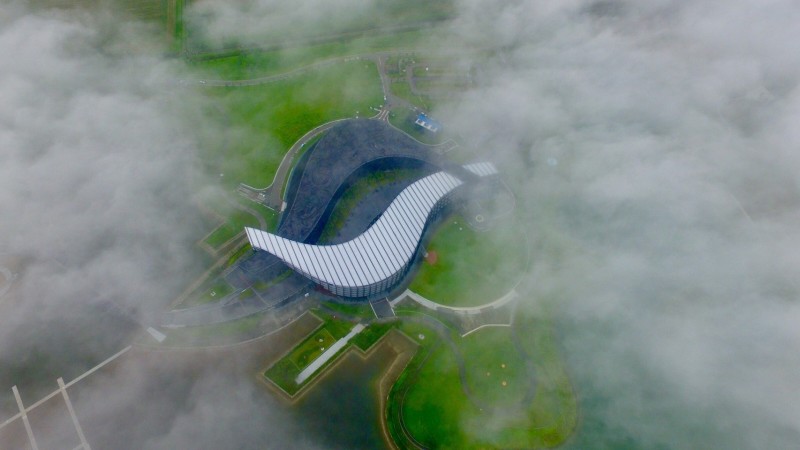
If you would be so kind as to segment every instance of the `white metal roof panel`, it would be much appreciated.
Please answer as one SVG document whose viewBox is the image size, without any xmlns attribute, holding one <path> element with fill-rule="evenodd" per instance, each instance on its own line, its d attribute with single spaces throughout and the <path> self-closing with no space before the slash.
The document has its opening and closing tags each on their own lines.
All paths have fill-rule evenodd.
<svg viewBox="0 0 800 450">
<path fill-rule="evenodd" d="M 496 167 L 492 163 L 488 162 L 479 162 L 462 166 L 467 170 L 475 174 L 483 177 L 497 174 L 499 173 Z"/>
</svg>

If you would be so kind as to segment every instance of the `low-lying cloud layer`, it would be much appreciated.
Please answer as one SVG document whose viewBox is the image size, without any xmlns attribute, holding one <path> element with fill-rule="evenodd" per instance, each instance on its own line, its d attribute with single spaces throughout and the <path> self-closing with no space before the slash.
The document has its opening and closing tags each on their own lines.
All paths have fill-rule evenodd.
<svg viewBox="0 0 800 450">
<path fill-rule="evenodd" d="M 185 273 L 192 265 L 192 243 L 197 237 L 196 215 L 190 205 L 195 146 L 178 117 L 177 95 L 170 88 L 174 71 L 169 63 L 157 58 L 120 56 L 114 46 L 127 40 L 126 26 L 109 35 L 107 20 L 83 16 L 79 21 L 63 12 L 26 13 L 20 5 L 11 5 L 0 19 L 0 204 L 2 215 L 0 245 L 4 259 L 12 256 L 23 264 L 12 292 L 5 298 L 0 325 L 0 358 L 29 353 L 35 342 L 28 341 L 31 335 L 57 333 L 60 325 L 75 318 L 85 329 L 100 328 L 107 322 L 108 315 L 87 316 L 86 307 L 106 308 L 110 305 L 129 312 L 131 319 L 149 321 L 168 301 L 170 295 L 187 283 Z"/>
<path fill-rule="evenodd" d="M 800 264 L 799 199 L 800 54 L 792 48 L 800 39 L 800 8 L 792 1 L 728 1 L 519 1 L 461 0 L 447 36 L 436 38 L 445 47 L 492 49 L 488 63 L 481 60 L 481 86 L 434 112 L 444 123 L 500 161 L 516 185 L 536 248 L 532 302 L 555 298 L 560 304 L 559 333 L 581 398 L 582 422 L 571 445 L 577 448 L 796 448 L 800 439 L 800 358 L 800 310 L 796 277 Z M 196 152 L 170 89 L 175 69 L 162 59 L 118 55 L 125 38 L 109 44 L 102 25 L 68 19 L 54 13 L 31 15 L 14 6 L 0 15 L 0 196 L 2 252 L 26 256 L 28 265 L 14 292 L 14 314 L 0 318 L 0 360 L 17 358 L 28 349 L 18 336 L 22 329 L 32 336 L 74 307 L 112 301 L 135 312 L 143 321 L 165 304 L 163 294 L 181 288 L 195 234 L 188 227 L 191 168 Z M 203 434 L 197 428 L 200 423 L 265 425 L 250 416 L 275 407 L 259 401 L 249 385 L 235 383 L 220 394 L 228 379 L 211 370 L 198 375 L 167 424 L 151 424 L 146 445 L 160 449 L 235 442 L 235 433 Z M 238 26 L 251 35 L 276 20 L 324 18 L 327 8 L 310 1 L 290 11 L 270 2 L 252 2 L 234 11 L 207 1 L 192 12 L 209 20 L 210 34 L 222 40 Z M 157 369 L 130 369 L 128 377 L 100 392 L 128 386 L 118 397 L 83 398 L 80 405 L 93 411 L 119 411 L 149 387 Z M 243 446 L 254 445 L 267 434 L 234 427 L 246 437 Z M 276 431 L 289 419 L 267 413 Z M 368 7 L 357 0 L 349 8 Z"/>
<path fill-rule="evenodd" d="M 716 448 L 795 448 L 800 442 L 800 395 L 795 382 L 800 378 L 798 285 L 800 234 L 796 226 L 800 211 L 798 140 L 800 56 L 791 49 L 800 36 L 800 8 L 793 2 L 678 2 L 498 2 L 466 0 L 454 31 L 461 41 L 476 46 L 495 41 L 499 52 L 486 69 L 488 85 L 466 95 L 454 108 L 442 112 L 469 140 L 504 156 L 507 168 L 528 167 L 514 175 L 524 183 L 519 196 L 527 203 L 531 233 L 547 251 L 537 256 L 534 274 L 539 297 L 556 298 L 563 306 L 562 338 L 584 401 L 584 422 L 575 447 Z"/>
</svg>

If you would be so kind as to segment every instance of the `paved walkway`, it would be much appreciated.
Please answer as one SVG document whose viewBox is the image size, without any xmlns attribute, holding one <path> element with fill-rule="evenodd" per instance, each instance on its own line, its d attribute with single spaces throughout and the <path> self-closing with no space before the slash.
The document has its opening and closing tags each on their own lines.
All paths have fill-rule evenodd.
<svg viewBox="0 0 800 450">
<path fill-rule="evenodd" d="M 516 289 L 512 288 L 510 291 L 501 297 L 489 303 L 473 307 L 454 307 L 440 304 L 430 300 L 408 289 L 391 301 L 392 307 L 406 297 L 410 298 L 421 305 L 431 310 L 444 309 L 460 312 L 465 312 L 469 314 L 477 314 L 487 309 L 493 309 L 498 308 L 510 302 L 519 296 Z"/>
<path fill-rule="evenodd" d="M 286 180 L 292 169 L 295 156 L 311 140 L 321 133 L 326 131 L 335 125 L 350 118 L 344 119 L 338 119 L 318 126 L 308 132 L 295 143 L 287 152 L 280 163 L 272 182 L 266 188 L 256 188 L 243 184 L 240 185 L 239 190 L 247 197 L 255 200 L 259 194 L 263 194 L 263 203 L 267 206 L 279 212 L 282 210 L 283 199 L 282 198 L 282 190 Z"/>
<path fill-rule="evenodd" d="M 295 382 L 300 385 L 321 367 L 337 353 L 357 334 L 365 328 L 364 324 L 359 323 L 345 336 L 336 342 L 306 368 L 295 378 Z"/>
</svg>

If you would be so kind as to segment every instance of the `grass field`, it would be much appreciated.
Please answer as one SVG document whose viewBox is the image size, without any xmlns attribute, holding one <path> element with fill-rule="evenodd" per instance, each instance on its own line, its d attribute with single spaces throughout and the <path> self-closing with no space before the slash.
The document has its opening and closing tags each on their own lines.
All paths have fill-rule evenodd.
<svg viewBox="0 0 800 450">
<path fill-rule="evenodd" d="M 574 430 L 578 418 L 577 401 L 553 336 L 549 319 L 520 315 L 515 326 L 520 327 L 519 339 L 525 354 L 517 353 L 512 344 L 511 328 L 489 328 L 481 330 L 456 342 L 465 362 L 467 383 L 478 404 L 490 407 L 491 411 L 482 409 L 465 395 L 459 376 L 456 357 L 447 346 L 435 344 L 438 338 L 432 333 L 427 333 L 424 326 L 404 323 L 400 328 L 423 346 L 390 392 L 387 415 L 393 436 L 402 443 L 406 438 L 398 435 L 400 410 L 404 426 L 415 440 L 429 448 L 535 448 L 554 447 L 564 442 Z M 536 377 L 535 394 L 529 404 L 523 403 L 531 377 Z M 534 366 L 532 375 L 525 365 L 526 359 Z M 426 335 L 425 339 L 419 339 L 418 334 Z"/>
<path fill-rule="evenodd" d="M 437 253 L 438 259 L 434 265 L 424 261 L 409 288 L 430 300 L 446 305 L 457 306 L 473 306 L 488 303 L 507 293 L 515 284 L 525 269 L 527 258 L 526 239 L 521 225 L 513 221 L 502 224 L 486 232 L 477 232 L 468 227 L 458 215 L 448 219 L 435 233 L 426 250 Z"/>
<path fill-rule="evenodd" d="M 433 2 L 422 0 L 408 0 L 401 2 L 390 0 L 378 0 L 361 4 L 357 10 L 347 14 L 331 14 L 315 18 L 304 14 L 288 16 L 289 20 L 274 22 L 261 28 L 245 27 L 235 30 L 231 30 L 224 36 L 218 36 L 224 43 L 216 44 L 205 36 L 204 30 L 189 17 L 187 25 L 188 33 L 188 45 L 193 53 L 212 52 L 219 48 L 296 47 L 304 47 L 315 42 L 349 42 L 363 36 L 379 36 L 407 29 L 425 28 L 428 24 L 450 18 L 454 11 L 452 0 L 445 0 Z M 276 14 L 281 14 L 280 8 L 277 8 Z"/>
<path fill-rule="evenodd" d="M 395 33 L 387 35 L 371 36 L 321 44 L 267 51 L 244 51 L 221 57 L 190 62 L 197 76 L 208 78 L 229 80 L 250 79 L 280 74 L 326 61 L 339 60 L 343 58 L 399 49 L 411 49 L 422 46 L 429 36 L 428 30 Z"/>
<path fill-rule="evenodd" d="M 462 390 L 455 357 L 446 346 L 440 345 L 434 349 L 419 372 L 418 377 L 406 394 L 402 404 L 402 417 L 406 427 L 414 438 L 428 447 L 462 449 L 466 448 L 473 443 L 466 434 L 467 430 L 463 426 L 465 419 L 477 416 L 481 411 L 467 399 Z"/>
<path fill-rule="evenodd" d="M 205 238 L 204 242 L 215 249 L 227 242 L 238 234 L 243 232 L 245 227 L 261 228 L 260 223 L 256 217 L 245 211 L 235 209 L 227 215 L 226 220 Z M 249 208 L 260 212 L 267 225 L 266 231 L 274 231 L 277 225 L 278 215 L 276 212 L 262 205 L 254 204 L 249 204 Z"/>
<path fill-rule="evenodd" d="M 324 322 L 322 326 L 292 349 L 289 353 L 278 361 L 264 372 L 264 376 L 272 381 L 290 395 L 294 395 L 304 385 L 314 378 L 310 376 L 303 384 L 299 385 L 295 382 L 295 378 L 310 364 L 335 342 L 348 334 L 353 327 L 353 323 L 338 319 L 333 315 L 315 309 L 314 313 Z M 338 354 L 329 360 L 319 369 L 318 373 L 324 370 L 324 367 L 332 363 L 352 343 L 348 343 Z"/>
<path fill-rule="evenodd" d="M 318 357 L 329 347 L 337 341 L 327 329 L 323 328 L 315 333 L 294 349 L 287 358 L 298 368 L 298 372 L 306 367 Z"/>
<path fill-rule="evenodd" d="M 204 242 L 215 250 L 243 231 L 244 226 L 260 228 L 260 223 L 258 216 L 267 224 L 267 231 L 273 231 L 277 225 L 278 214 L 273 210 L 261 204 L 249 200 L 233 192 L 226 192 L 220 190 L 206 196 L 202 201 L 203 206 L 214 212 L 218 216 L 223 217 L 225 221 L 215 227 L 209 235 L 205 237 Z"/>
<path fill-rule="evenodd" d="M 229 257 L 224 266 L 226 268 L 232 266 L 237 261 L 241 258 L 251 254 L 253 250 L 250 244 L 246 243 L 239 248 Z"/>
<path fill-rule="evenodd" d="M 241 197 L 238 198 L 240 203 L 244 205 L 248 208 L 258 212 L 265 221 L 267 225 L 266 231 L 274 231 L 277 226 L 278 216 L 277 212 L 261 204 L 253 202 Z"/>
<path fill-rule="evenodd" d="M 337 119 L 355 116 L 357 111 L 363 116 L 372 114 L 370 107 L 376 107 L 382 103 L 382 91 L 375 63 L 366 61 L 353 61 L 323 68 L 285 80 L 257 86 L 220 88 L 209 88 L 206 93 L 222 110 L 225 120 L 219 131 L 225 135 L 213 145 L 205 149 L 204 161 L 210 174 L 224 174 L 220 181 L 225 187 L 232 189 L 242 182 L 255 187 L 265 187 L 270 183 L 283 156 L 301 136 L 318 125 Z"/>
<path fill-rule="evenodd" d="M 374 314 L 369 304 L 363 302 L 361 303 L 342 303 L 330 301 L 322 303 L 325 307 L 335 312 L 339 312 L 351 316 L 365 319 L 374 317 Z"/>
<path fill-rule="evenodd" d="M 511 340 L 510 328 L 504 327 L 482 329 L 463 338 L 458 342 L 464 356 L 468 386 L 476 399 L 496 407 L 516 407 L 529 389 L 531 376 L 528 372 L 524 355 L 520 355 L 518 351 L 510 344 Z"/>
<path fill-rule="evenodd" d="M 213 248 L 216 248 L 227 242 L 238 234 L 244 231 L 245 226 L 258 228 L 259 224 L 258 220 L 250 214 L 244 211 L 239 210 L 235 210 L 226 217 L 226 221 L 218 227 L 209 235 L 205 238 L 204 242 Z"/>
<path fill-rule="evenodd" d="M 413 105 L 424 110 L 430 111 L 434 104 L 426 97 L 414 94 L 406 80 L 402 81 L 393 81 L 390 88 L 393 94 L 401 98 L 406 100 Z M 405 120 L 405 115 L 399 114 L 397 118 Z M 399 120 L 396 124 L 394 121 L 392 123 L 396 126 L 400 125 Z"/>
<path fill-rule="evenodd" d="M 397 327 L 397 322 L 390 322 L 388 323 L 373 323 L 364 329 L 351 340 L 351 344 L 357 347 L 363 351 L 367 351 L 382 337 L 393 328 Z"/>
</svg>

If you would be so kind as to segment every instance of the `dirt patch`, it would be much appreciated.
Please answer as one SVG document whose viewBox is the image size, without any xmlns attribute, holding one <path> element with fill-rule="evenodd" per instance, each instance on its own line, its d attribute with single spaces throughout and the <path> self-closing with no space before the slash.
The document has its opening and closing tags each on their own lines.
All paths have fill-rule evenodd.
<svg viewBox="0 0 800 450">
<path fill-rule="evenodd" d="M 438 253 L 435 251 L 430 251 L 426 253 L 425 258 L 425 262 L 431 265 L 435 265 L 438 261 Z"/>
</svg>

